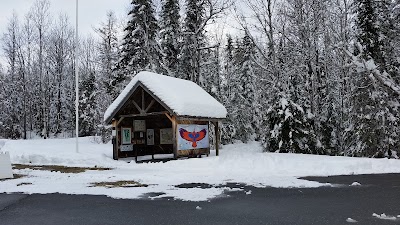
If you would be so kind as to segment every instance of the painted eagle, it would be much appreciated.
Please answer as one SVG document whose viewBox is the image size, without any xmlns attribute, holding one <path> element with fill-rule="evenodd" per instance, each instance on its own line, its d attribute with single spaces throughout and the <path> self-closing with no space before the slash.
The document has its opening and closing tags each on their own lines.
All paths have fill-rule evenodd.
<svg viewBox="0 0 400 225">
<path fill-rule="evenodd" d="M 197 146 L 197 142 L 200 141 L 205 138 L 205 137 L 207 133 L 206 129 L 200 130 L 202 131 L 196 132 L 197 131 L 190 132 L 182 128 L 180 128 L 179 131 L 181 137 L 186 140 L 190 142 L 192 142 L 192 147 L 196 148 Z"/>
</svg>

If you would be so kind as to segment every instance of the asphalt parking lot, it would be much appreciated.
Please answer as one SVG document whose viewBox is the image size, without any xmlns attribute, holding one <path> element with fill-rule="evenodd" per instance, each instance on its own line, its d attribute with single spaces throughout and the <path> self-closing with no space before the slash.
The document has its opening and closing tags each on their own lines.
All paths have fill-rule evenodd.
<svg viewBox="0 0 400 225">
<path fill-rule="evenodd" d="M 308 177 L 303 179 L 313 180 L 326 183 L 337 184 L 333 187 L 309 188 L 257 188 L 240 184 L 230 184 L 231 186 L 240 187 L 246 191 L 228 192 L 225 197 L 213 199 L 208 202 L 187 202 L 168 198 L 152 200 L 147 198 L 131 200 L 121 199 L 114 199 L 103 196 L 50 194 L 45 195 L 7 194 L 0 194 L 0 225 L 35 224 L 39 225 L 92 224 L 184 224 L 339 224 L 348 224 L 345 219 L 352 218 L 360 224 L 400 224 L 400 218 L 393 220 L 385 220 L 374 217 L 372 213 L 395 216 L 400 215 L 400 174 L 383 174 L 378 175 L 341 176 L 327 177 Z M 356 181 L 362 186 L 348 186 Z"/>
</svg>

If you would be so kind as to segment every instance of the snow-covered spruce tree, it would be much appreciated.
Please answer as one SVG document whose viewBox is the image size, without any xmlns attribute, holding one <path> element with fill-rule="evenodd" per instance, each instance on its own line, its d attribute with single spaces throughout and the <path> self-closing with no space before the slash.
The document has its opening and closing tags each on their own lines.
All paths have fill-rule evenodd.
<svg viewBox="0 0 400 225">
<path fill-rule="evenodd" d="M 204 42 L 205 38 L 204 32 L 202 28 L 205 18 L 205 1 L 190 0 L 186 0 L 186 16 L 184 20 L 183 31 L 183 43 L 179 60 L 180 60 L 180 78 L 190 80 L 200 85 L 200 48 L 205 46 Z"/>
<path fill-rule="evenodd" d="M 266 142 L 263 143 L 267 150 L 285 153 L 297 153 L 318 154 L 322 154 L 317 145 L 317 140 L 313 128 L 313 116 L 310 112 L 310 108 L 303 107 L 295 103 L 287 97 L 282 96 L 276 100 L 275 104 L 268 109 L 267 114 L 267 119 L 264 124 L 270 128 L 269 137 Z"/>
<path fill-rule="evenodd" d="M 80 127 L 79 134 L 81 136 L 86 136 L 95 135 L 97 124 L 98 126 L 98 115 L 96 103 L 96 94 L 97 92 L 95 83 L 96 81 L 95 74 L 92 72 L 87 75 L 83 79 L 80 85 L 81 95 L 79 102 L 79 107 L 80 111 L 79 120 Z"/>
<path fill-rule="evenodd" d="M 390 154 L 391 150 L 399 146 L 398 135 L 399 128 L 398 121 L 398 99 L 391 91 L 387 89 L 379 83 L 371 76 L 369 71 L 363 70 L 354 72 L 355 82 L 356 86 L 354 98 L 353 116 L 355 121 L 355 125 L 353 131 L 355 141 L 347 154 L 358 156 L 365 156 L 382 157 L 385 153 Z M 357 14 L 356 27 L 357 25 L 357 40 L 360 45 L 356 52 L 360 58 L 366 62 L 366 68 L 376 64 L 378 73 L 384 73 L 389 72 L 394 77 L 397 75 L 393 67 L 392 59 L 393 55 L 388 46 L 390 46 L 390 22 L 383 13 L 387 11 L 385 1 L 380 2 L 368 0 L 360 0 L 355 2 L 355 7 Z"/>
<path fill-rule="evenodd" d="M 400 81 L 400 60 L 396 58 L 395 47 L 396 43 L 395 40 L 398 39 L 398 30 L 396 30 L 396 23 L 400 23 L 396 20 L 392 0 L 381 0 L 377 2 L 377 8 L 376 6 L 377 14 L 377 21 L 379 28 L 381 46 L 380 46 L 383 58 L 381 63 L 376 62 L 382 71 L 385 70 L 388 74 L 392 76 L 399 85 Z"/>
<path fill-rule="evenodd" d="M 390 1 L 386 0 L 379 1 L 369 0 L 357 0 L 354 2 L 357 15 L 356 23 L 357 41 L 362 45 L 363 56 L 366 60 L 373 59 L 379 70 L 387 72 L 393 76 L 395 72 L 393 67 L 399 62 L 395 62 L 392 43 L 390 42 L 396 37 L 394 22 L 391 17 Z"/>
<path fill-rule="evenodd" d="M 394 0 L 396 1 L 392 1 L 391 14 L 391 18 L 393 22 L 395 34 L 399 34 L 400 32 L 400 0 Z M 393 45 L 395 54 L 395 57 L 399 59 L 400 57 L 400 35 L 395 35 L 394 37 L 392 41 L 393 41 Z"/>
<path fill-rule="evenodd" d="M 160 41 L 162 53 L 162 69 L 166 71 L 166 74 L 176 77 L 178 68 L 178 57 L 180 50 L 181 40 L 180 17 L 179 11 L 180 9 L 178 0 L 164 0 L 163 3 L 160 18 Z"/>
<path fill-rule="evenodd" d="M 201 58 L 200 71 L 200 77 L 199 82 L 200 86 L 204 89 L 215 98 L 218 100 L 221 100 L 221 80 L 220 73 L 221 67 L 220 69 L 219 50 L 219 45 L 216 45 L 203 48 L 200 53 Z"/>
<path fill-rule="evenodd" d="M 254 46 L 248 35 L 245 35 L 237 48 L 235 52 L 235 64 L 239 66 L 239 67 L 231 80 L 232 90 L 230 101 L 232 105 L 230 115 L 235 128 L 235 139 L 245 142 L 255 138 L 254 136 L 256 133 L 255 120 L 256 116 L 253 114 L 258 107 L 258 100 L 256 97 L 256 82 L 257 82 L 254 68 L 255 66 L 251 57 L 255 52 Z"/>
<path fill-rule="evenodd" d="M 232 102 L 232 93 L 234 90 L 232 86 L 233 82 L 233 79 L 235 75 L 234 53 L 234 49 L 233 40 L 231 36 L 227 34 L 227 43 L 224 49 L 224 68 L 223 72 L 224 78 L 222 84 L 222 94 L 221 92 L 222 101 L 228 112 L 227 118 L 223 122 L 221 128 L 222 135 L 221 136 L 222 140 L 222 144 L 227 144 L 232 143 L 236 134 L 236 129 L 234 123 L 233 116 L 233 112 L 235 107 Z"/>
<path fill-rule="evenodd" d="M 127 25 L 124 30 L 125 34 L 122 45 L 121 55 L 117 67 L 118 71 L 124 79 L 129 75 L 133 75 L 142 70 L 150 70 L 156 72 L 159 68 L 160 57 L 159 54 L 159 48 L 155 38 L 158 30 L 158 26 L 156 18 L 155 19 L 153 4 L 151 0 L 131 0 L 132 9 L 129 13 L 130 19 L 127 23 Z"/>
</svg>

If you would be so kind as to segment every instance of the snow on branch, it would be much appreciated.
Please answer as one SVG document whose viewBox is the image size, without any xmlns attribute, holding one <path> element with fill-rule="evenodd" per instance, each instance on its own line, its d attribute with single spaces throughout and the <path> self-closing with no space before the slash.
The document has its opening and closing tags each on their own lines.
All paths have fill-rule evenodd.
<svg viewBox="0 0 400 225">
<path fill-rule="evenodd" d="M 353 54 L 345 48 L 344 51 L 351 59 L 352 63 L 356 68 L 357 72 L 365 72 L 369 73 L 369 76 L 368 76 L 371 80 L 375 82 L 377 80 L 383 85 L 389 89 L 397 95 L 400 96 L 400 87 L 386 71 L 382 72 L 378 70 L 376 65 L 373 59 L 366 60 L 361 57 L 362 53 L 362 49 L 359 45 L 360 54 L 356 55 Z"/>
<path fill-rule="evenodd" d="M 233 4 L 233 1 L 231 0 L 205 0 L 204 2 L 207 7 L 206 11 L 207 10 L 204 21 L 203 22 L 198 28 L 195 32 L 195 34 L 198 34 L 203 31 L 206 26 L 209 22 L 210 21 L 216 18 L 220 14 L 224 12 L 227 9 Z"/>
</svg>

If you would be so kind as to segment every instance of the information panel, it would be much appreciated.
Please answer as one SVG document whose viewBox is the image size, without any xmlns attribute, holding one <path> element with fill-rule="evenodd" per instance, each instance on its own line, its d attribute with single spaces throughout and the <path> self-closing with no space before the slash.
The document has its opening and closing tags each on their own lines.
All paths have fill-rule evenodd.
<svg viewBox="0 0 400 225">
<path fill-rule="evenodd" d="M 167 128 L 163 129 L 160 129 L 160 144 L 173 144 L 173 135 L 172 128 Z"/>
<path fill-rule="evenodd" d="M 121 145 L 120 148 L 121 152 L 129 151 L 133 151 L 133 145 L 131 144 L 129 145 Z"/>
<path fill-rule="evenodd" d="M 136 132 L 143 131 L 141 132 L 146 132 L 146 125 L 145 120 L 134 120 L 134 131 Z"/>
<path fill-rule="evenodd" d="M 147 138 L 147 145 L 154 145 L 154 129 L 147 129 L 147 136 L 146 134 Z"/>
<path fill-rule="evenodd" d="M 122 128 L 122 144 L 131 144 L 131 128 Z"/>
</svg>

